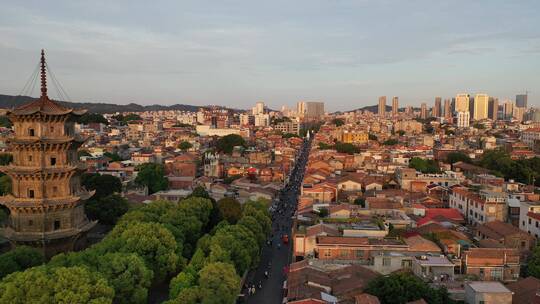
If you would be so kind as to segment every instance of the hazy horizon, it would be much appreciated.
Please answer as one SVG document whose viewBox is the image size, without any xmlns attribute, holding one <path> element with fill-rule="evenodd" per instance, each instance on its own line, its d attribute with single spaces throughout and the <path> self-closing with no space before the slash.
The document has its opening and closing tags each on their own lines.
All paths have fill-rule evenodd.
<svg viewBox="0 0 540 304">
<path fill-rule="evenodd" d="M 279 109 L 283 104 L 293 108 L 298 100 L 323 101 L 327 111 L 347 110 L 377 104 L 379 96 L 387 96 L 387 105 L 391 104 L 391 96 L 400 96 L 400 106 L 411 105 L 418 106 L 422 101 L 432 105 L 435 97 L 450 98 L 461 92 L 484 93 L 503 99 L 514 99 L 516 95 L 529 91 L 529 105 L 539 105 L 540 79 L 540 3 L 533 1 L 508 2 L 504 1 L 459 1 L 435 3 L 431 1 L 313 1 L 307 1 L 258 3 L 247 1 L 194 2 L 98 1 L 87 2 L 59 1 L 55 2 L 27 1 L 21 3 L 1 1 L 0 17 L 0 94 L 16 95 L 20 92 L 38 62 L 40 49 L 45 48 L 49 65 L 73 101 L 125 104 L 182 104 L 199 105 L 216 104 L 245 109 L 262 99 L 270 108 Z M 53 89 L 51 96 L 57 98 Z"/>
</svg>

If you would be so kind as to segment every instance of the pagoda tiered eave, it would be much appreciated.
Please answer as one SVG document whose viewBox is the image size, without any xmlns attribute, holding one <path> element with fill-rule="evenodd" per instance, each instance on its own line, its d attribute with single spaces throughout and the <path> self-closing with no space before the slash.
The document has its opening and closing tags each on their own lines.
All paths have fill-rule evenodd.
<svg viewBox="0 0 540 304">
<path fill-rule="evenodd" d="M 9 227 L 4 228 L 0 228 L 0 234 L 1 234 L 13 241 L 20 242 L 41 242 L 59 239 L 62 239 L 70 237 L 74 237 L 93 228 L 97 223 L 97 221 L 87 221 L 84 225 L 75 229 L 68 229 L 58 230 L 46 232 L 18 232 Z"/>
<path fill-rule="evenodd" d="M 11 195 L 0 196 L 0 202 L 10 209 L 15 209 L 23 211 L 27 211 L 52 210 L 58 210 L 70 206 L 76 205 L 83 202 L 80 200 L 86 200 L 90 198 L 96 191 L 83 191 L 75 195 L 66 197 L 62 197 L 45 199 L 37 199 L 21 198 L 17 198 Z"/>
<path fill-rule="evenodd" d="M 85 172 L 86 168 L 85 164 L 80 163 L 70 166 L 60 166 L 38 167 L 16 166 L 11 164 L 6 166 L 0 166 L 0 171 L 13 176 L 18 175 L 33 175 L 37 177 L 41 176 L 58 174 L 69 173 L 74 171 L 78 171 Z"/>
</svg>

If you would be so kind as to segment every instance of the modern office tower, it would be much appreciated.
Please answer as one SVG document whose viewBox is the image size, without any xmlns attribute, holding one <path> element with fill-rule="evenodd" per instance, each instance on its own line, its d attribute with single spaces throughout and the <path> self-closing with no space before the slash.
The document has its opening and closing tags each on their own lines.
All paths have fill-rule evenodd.
<svg viewBox="0 0 540 304">
<path fill-rule="evenodd" d="M 392 116 L 397 116 L 399 107 L 399 100 L 397 96 L 394 96 L 392 99 Z"/>
<path fill-rule="evenodd" d="M 457 127 L 460 128 L 465 128 L 469 127 L 470 119 L 470 113 L 467 111 L 457 112 Z"/>
<path fill-rule="evenodd" d="M 489 96 L 486 94 L 476 94 L 474 98 L 474 105 L 473 118 L 474 120 L 478 120 L 487 119 L 488 117 L 488 110 Z"/>
<path fill-rule="evenodd" d="M 513 108 L 512 118 L 518 121 L 522 122 L 523 120 L 526 109 L 527 108 L 521 107 L 517 107 L 517 106 Z"/>
<path fill-rule="evenodd" d="M 441 101 L 442 101 L 441 97 L 435 97 L 435 103 L 433 108 L 432 113 L 434 117 L 441 117 Z"/>
<path fill-rule="evenodd" d="M 493 120 L 497 120 L 498 118 L 498 98 L 491 97 L 489 98 L 488 107 L 488 118 Z"/>
<path fill-rule="evenodd" d="M 298 102 L 297 105 L 298 116 L 303 119 L 308 120 L 316 120 L 321 119 L 324 114 L 324 102 L 305 102 L 301 101 L 303 102 Z"/>
<path fill-rule="evenodd" d="M 503 104 L 503 119 L 508 120 L 512 118 L 513 116 L 514 102 L 510 100 L 505 100 Z"/>
<path fill-rule="evenodd" d="M 0 167 L 1 171 L 8 175 L 13 183 L 11 193 L 1 197 L 0 203 L 7 207 L 10 212 L 6 227 L 1 230 L 4 238 L 8 239 L 13 246 L 26 245 L 41 248 L 46 256 L 50 257 L 60 252 L 79 250 L 84 247 L 86 233 L 98 222 L 88 220 L 84 210 L 84 202 L 94 194 L 81 187 L 80 177 L 86 168 L 78 162 L 77 149 L 84 143 L 85 139 L 75 133 L 75 121 L 86 112 L 65 107 L 50 99 L 47 94 L 45 51 L 41 51 L 41 96 L 32 102 L 8 111 L 6 116 L 13 124 L 15 132 L 9 143 L 13 156 L 12 164 Z"/>
<path fill-rule="evenodd" d="M 264 114 L 265 105 L 264 102 L 260 101 L 256 103 L 256 104 L 252 109 L 252 113 L 253 115 Z"/>
<path fill-rule="evenodd" d="M 386 96 L 381 96 L 380 98 L 379 96 L 378 113 L 379 117 L 385 117 L 386 115 Z"/>
<path fill-rule="evenodd" d="M 458 112 L 468 112 L 470 111 L 469 107 L 470 95 L 468 94 L 458 94 L 455 99 L 455 111 Z"/>
<path fill-rule="evenodd" d="M 426 103 L 422 103 L 421 106 L 421 111 L 420 118 L 422 119 L 426 119 L 427 117 L 427 105 Z"/>
<path fill-rule="evenodd" d="M 451 100 L 449 99 L 445 99 L 444 102 L 444 116 L 446 120 L 448 120 L 452 119 L 452 113 L 451 104 Z"/>
<path fill-rule="evenodd" d="M 528 96 L 527 94 L 520 94 L 516 95 L 516 101 L 515 105 L 518 107 L 527 108 Z"/>
</svg>

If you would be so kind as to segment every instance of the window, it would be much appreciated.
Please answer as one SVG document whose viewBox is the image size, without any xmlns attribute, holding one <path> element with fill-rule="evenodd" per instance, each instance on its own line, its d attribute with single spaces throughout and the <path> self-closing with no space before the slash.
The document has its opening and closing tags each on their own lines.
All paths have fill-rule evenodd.
<svg viewBox="0 0 540 304">
<path fill-rule="evenodd" d="M 482 280 L 484 277 L 485 272 L 484 274 L 484 268 L 480 268 L 479 271 L 479 275 Z"/>
<path fill-rule="evenodd" d="M 50 129 L 50 133 L 54 133 L 54 126 L 51 126 Z"/>
<path fill-rule="evenodd" d="M 33 226 L 33 220 L 28 220 L 28 226 Z"/>
<path fill-rule="evenodd" d="M 56 158 L 55 157 L 51 157 L 50 160 L 51 166 L 55 166 L 56 164 Z"/>
<path fill-rule="evenodd" d="M 34 198 L 34 190 L 32 189 L 28 189 L 28 197 L 30 198 Z"/>
<path fill-rule="evenodd" d="M 526 247 L 526 241 L 521 241 L 521 247 L 524 248 Z"/>
<path fill-rule="evenodd" d="M 535 226 L 538 227 L 539 227 L 539 225 L 538 221 L 535 221 Z"/>
<path fill-rule="evenodd" d="M 530 225 L 532 223 L 530 217 L 528 220 L 528 224 Z"/>
<path fill-rule="evenodd" d="M 391 264 L 391 258 L 384 257 L 382 261 L 382 265 L 385 266 L 390 266 Z"/>
<path fill-rule="evenodd" d="M 54 230 L 59 230 L 61 228 L 61 224 L 60 220 L 55 220 L 54 223 Z"/>
<path fill-rule="evenodd" d="M 58 191 L 58 190 L 57 186 L 53 186 L 52 190 L 53 188 L 53 194 L 56 195 Z"/>
<path fill-rule="evenodd" d="M 355 255 L 356 253 L 356 258 L 360 259 L 364 258 L 364 251 L 362 250 L 356 250 Z"/>
<path fill-rule="evenodd" d="M 503 275 L 502 270 L 503 269 L 497 268 L 491 270 L 491 275 L 493 280 L 502 280 Z"/>
<path fill-rule="evenodd" d="M 31 162 L 33 161 L 33 156 L 32 155 L 28 155 L 28 161 Z"/>
<path fill-rule="evenodd" d="M 31 128 L 27 131 L 29 131 L 29 136 L 35 136 L 35 132 L 34 129 Z"/>
<path fill-rule="evenodd" d="M 401 264 L 402 268 L 411 268 L 412 266 L 412 261 L 410 260 L 402 260 Z"/>
</svg>

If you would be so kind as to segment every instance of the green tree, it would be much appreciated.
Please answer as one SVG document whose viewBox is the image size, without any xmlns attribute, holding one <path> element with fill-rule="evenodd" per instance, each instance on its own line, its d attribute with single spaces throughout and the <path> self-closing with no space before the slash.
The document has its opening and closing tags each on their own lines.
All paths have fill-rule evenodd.
<svg viewBox="0 0 540 304">
<path fill-rule="evenodd" d="M 1 175 L 0 178 L 0 195 L 5 195 L 11 193 L 12 187 L 12 183 L 11 178 L 7 175 Z"/>
<path fill-rule="evenodd" d="M 201 270 L 199 274 L 199 283 L 203 296 L 203 303 L 229 304 L 234 302 L 239 291 L 240 279 L 232 265 L 225 263 L 210 263 Z"/>
<path fill-rule="evenodd" d="M 105 152 L 103 155 L 106 157 L 110 158 L 112 162 L 114 162 L 121 161 L 122 159 L 118 153 Z"/>
<path fill-rule="evenodd" d="M 82 124 L 97 123 L 102 123 L 108 125 L 109 123 L 105 117 L 103 115 L 95 113 L 85 113 L 85 114 L 81 116 L 78 118 L 78 122 Z"/>
<path fill-rule="evenodd" d="M 0 166 L 4 166 L 8 165 L 13 161 L 13 157 L 12 154 L 8 153 L 0 153 Z"/>
<path fill-rule="evenodd" d="M 150 194 L 163 190 L 166 190 L 168 187 L 168 179 L 164 175 L 164 167 L 160 164 L 148 163 L 137 166 L 138 172 L 135 181 L 136 184 L 142 186 L 147 186 Z"/>
<path fill-rule="evenodd" d="M 222 137 L 217 141 L 216 148 L 219 152 L 230 154 L 232 153 L 234 147 L 237 146 L 246 147 L 246 143 L 244 139 L 239 135 L 235 134 L 231 134 Z"/>
<path fill-rule="evenodd" d="M 186 151 L 192 148 L 193 146 L 190 142 L 186 141 L 182 141 L 179 145 L 178 148 L 181 150 Z"/>
<path fill-rule="evenodd" d="M 237 224 L 243 226 L 251 231 L 255 236 L 260 246 L 262 246 L 267 238 L 267 234 L 264 230 L 264 228 L 261 223 L 259 223 L 255 217 L 251 216 L 243 216 L 238 222 Z"/>
<path fill-rule="evenodd" d="M 439 289 L 434 289 L 430 287 L 419 278 L 412 274 L 407 272 L 400 272 L 396 273 L 393 273 L 387 276 L 381 276 L 370 281 L 365 292 L 377 296 L 382 303 L 389 304 L 401 304 L 416 300 L 423 299 L 430 303 L 439 304 L 448 303 L 449 299 L 447 291 L 443 288 Z"/>
<path fill-rule="evenodd" d="M 336 118 L 332 120 L 332 123 L 337 127 L 343 126 L 345 123 L 346 122 L 342 119 Z"/>
<path fill-rule="evenodd" d="M 147 268 L 143 260 L 138 255 L 129 253 L 110 253 L 103 256 L 99 257 L 97 269 L 107 280 L 115 292 L 114 303 L 147 303 L 148 289 L 150 288 L 153 275 L 152 271 Z"/>
<path fill-rule="evenodd" d="M 112 303 L 114 295 L 114 290 L 110 287 L 105 279 L 95 272 L 93 272 L 84 267 L 60 267 L 50 269 L 43 266 L 29 269 L 25 271 L 12 274 L 3 279 L 0 283 L 0 303 L 90 303 L 97 304 Z"/>
<path fill-rule="evenodd" d="M 357 205 L 362 206 L 360 207 L 365 208 L 365 199 L 363 198 L 359 198 L 361 197 L 357 198 L 354 200 L 354 204 Z"/>
<path fill-rule="evenodd" d="M 439 173 L 440 171 L 438 164 L 433 160 L 429 159 L 425 159 L 417 157 L 413 157 L 409 162 L 409 168 L 413 168 L 423 173 Z"/>
<path fill-rule="evenodd" d="M 540 278 L 540 245 L 535 247 L 527 265 L 527 274 L 534 277 L 539 278 Z"/>
<path fill-rule="evenodd" d="M 238 273 L 242 273 L 242 274 L 257 262 L 259 247 L 255 237 L 251 231 L 240 225 L 229 225 L 217 230 L 211 241 L 211 245 L 210 262 L 216 262 L 233 263 Z"/>
<path fill-rule="evenodd" d="M 105 253 L 109 252 L 132 253 L 138 254 L 145 262 L 146 266 L 154 272 L 156 280 L 161 281 L 169 274 L 176 272 L 179 266 L 179 258 L 177 254 L 177 244 L 172 233 L 161 224 L 157 223 L 141 223 L 134 222 L 122 225 L 117 225 L 105 239 L 94 247 L 99 252 Z"/>
<path fill-rule="evenodd" d="M 222 218 L 226 220 L 231 224 L 235 224 L 239 220 L 242 215 L 242 209 L 240 203 L 235 199 L 230 197 L 226 197 L 219 200 L 217 204 Z"/>
<path fill-rule="evenodd" d="M 330 145 L 323 142 L 319 142 L 319 149 L 321 150 L 325 150 L 332 149 L 335 147 L 332 145 Z"/>
<path fill-rule="evenodd" d="M 398 130 L 397 133 L 399 136 L 403 136 L 407 133 L 403 130 Z"/>
<path fill-rule="evenodd" d="M 299 136 L 299 135 L 292 133 L 284 133 L 283 135 L 282 133 L 282 138 L 291 138 L 295 137 L 298 138 Z"/>
<path fill-rule="evenodd" d="M 383 145 L 396 145 L 400 142 L 398 140 L 394 139 L 389 139 L 385 141 L 384 140 Z"/>
<path fill-rule="evenodd" d="M 7 117 L 8 116 L 0 116 L 0 127 L 8 128 L 12 127 L 12 123 L 11 122 Z"/>
<path fill-rule="evenodd" d="M 341 153 L 353 154 L 358 153 L 360 152 L 359 148 L 354 145 L 350 143 L 348 143 L 336 142 L 335 147 L 334 145 L 335 150 Z"/>
<path fill-rule="evenodd" d="M 37 249 L 31 247 L 23 246 L 19 246 L 14 249 L 4 254 L 0 255 L 0 279 L 11 273 L 24 270 L 28 268 L 42 264 L 46 261 L 45 260 L 43 253 Z"/>
<path fill-rule="evenodd" d="M 122 184 L 119 178 L 108 174 L 103 174 L 103 175 L 95 173 L 86 173 L 81 176 L 81 185 L 85 187 L 88 190 L 94 190 L 96 191 L 93 197 L 95 199 L 103 198 L 112 194 L 122 192 Z"/>
<path fill-rule="evenodd" d="M 460 152 L 452 152 L 448 154 L 446 158 L 446 162 L 450 164 L 455 164 L 453 163 L 460 162 L 471 163 L 472 161 L 469 156 L 464 153 Z"/>
<path fill-rule="evenodd" d="M 371 140 L 378 140 L 378 137 L 374 134 L 369 133 L 368 135 L 368 139 Z"/>
<path fill-rule="evenodd" d="M 118 219 L 128 211 L 129 207 L 128 201 L 124 198 L 117 194 L 113 194 L 108 196 L 100 198 L 95 199 L 91 199 L 85 203 L 85 210 L 88 216 L 92 219 L 96 219 L 104 224 L 112 225 L 116 223 Z"/>
<path fill-rule="evenodd" d="M 319 217 L 324 218 L 328 216 L 329 214 L 329 210 L 326 208 L 319 208 Z"/>
</svg>

